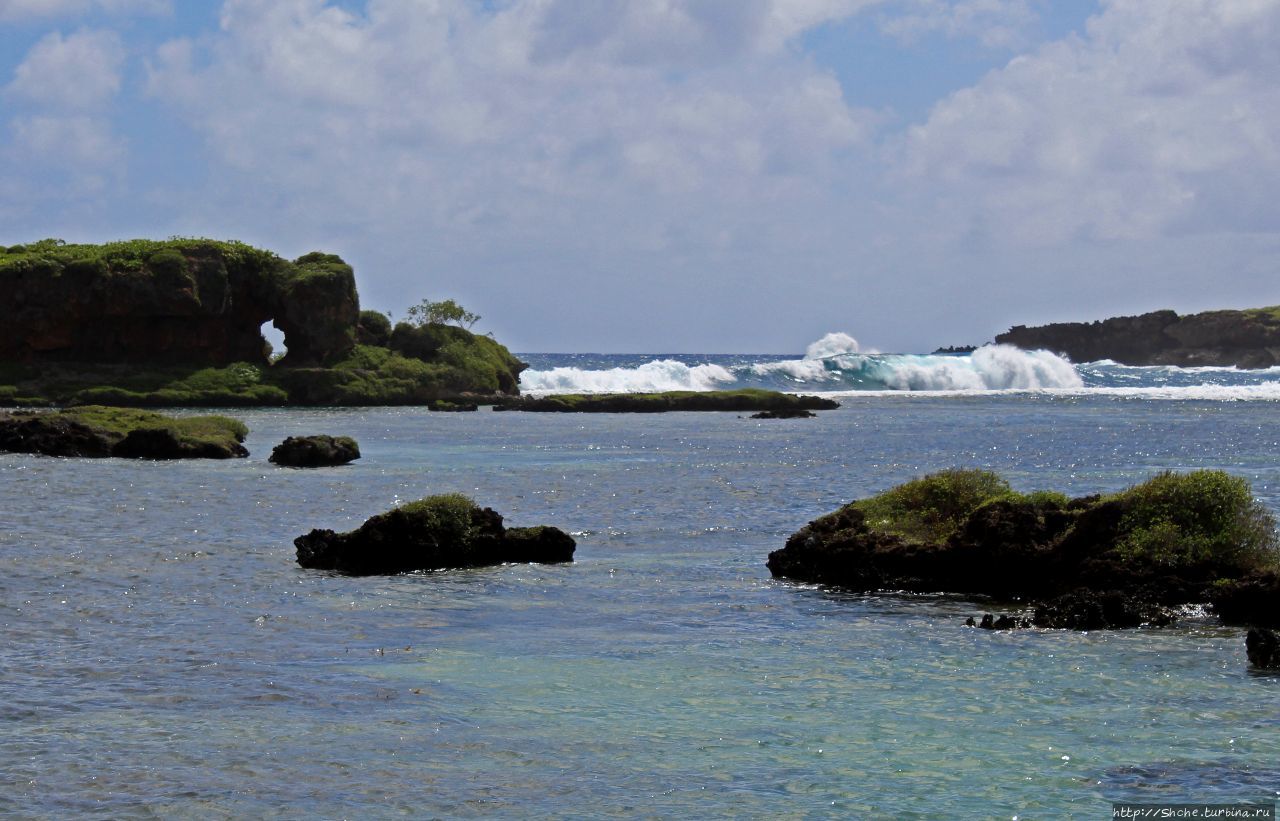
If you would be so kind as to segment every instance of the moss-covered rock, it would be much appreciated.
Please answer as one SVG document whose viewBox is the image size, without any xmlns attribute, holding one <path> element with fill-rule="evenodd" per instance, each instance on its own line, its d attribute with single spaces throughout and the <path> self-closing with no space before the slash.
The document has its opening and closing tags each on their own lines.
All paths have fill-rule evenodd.
<svg viewBox="0 0 1280 821">
<path fill-rule="evenodd" d="M 285 333 L 290 358 L 301 364 L 319 364 L 343 355 L 353 347 L 358 310 L 353 271 L 333 255 L 309 255 L 291 263 L 270 252 L 235 242 L 179 238 L 163 241 L 135 240 L 95 245 L 69 245 L 53 239 L 26 245 L 21 252 L 0 254 L 0 317 L 7 329 L 0 341 L 0 360 L 49 362 L 224 365 L 237 361 L 267 364 L 260 325 L 272 319 Z"/>
<path fill-rule="evenodd" d="M 51 239 L 0 252 L 0 318 L 7 330 L 0 338 L 0 406 L 35 403 L 146 406 L 368 405 L 417 404 L 472 395 L 483 397 L 518 393 L 519 374 L 525 366 L 497 341 L 451 325 L 402 323 L 393 331 L 386 315 L 359 311 L 353 268 L 336 255 L 313 251 L 291 262 L 243 243 L 175 238 L 167 241 L 138 240 L 97 245 L 68 245 Z M 272 365 L 260 327 L 269 320 L 285 334 L 286 356 Z"/>
<path fill-rule="evenodd" d="M 370 518 L 358 529 L 344 534 L 320 528 L 294 540 L 300 566 L 333 571 L 351 575 L 374 575 L 481 566 L 515 562 L 559 563 L 572 561 L 575 544 L 572 538 L 555 527 L 518 528 L 508 529 L 503 526 L 503 517 L 490 508 L 481 508 L 461 493 L 431 496 Z"/>
<path fill-rule="evenodd" d="M 822 397 L 793 395 L 780 392 L 760 389 L 740 389 L 728 391 L 676 391 L 653 393 L 598 394 L 561 394 L 538 397 L 522 397 L 502 400 L 493 406 L 496 411 L 626 413 L 647 413 L 677 411 L 791 411 L 831 409 L 839 407 L 839 403 Z"/>
<path fill-rule="evenodd" d="M 273 449 L 268 461 L 278 465 L 290 467 L 326 467 L 343 465 L 361 457 L 357 442 L 350 437 L 341 436 L 337 437 L 322 434 L 287 438 Z"/>
<path fill-rule="evenodd" d="M 8 413 L 0 415 L 0 450 L 6 451 L 61 456 L 147 458 L 152 459 L 207 458 L 230 458 L 248 456 L 242 444 L 248 429 L 239 421 L 221 416 L 172 417 L 144 411 L 96 406 L 86 406 L 61 411 Z"/>
<path fill-rule="evenodd" d="M 769 557 L 768 566 L 775 576 L 863 591 L 898 590 L 984 595 L 1004 600 L 1040 600 L 1037 622 L 1043 626 L 1127 626 L 1134 619 L 1172 605 L 1236 597 L 1251 604 L 1218 608 L 1224 620 L 1236 620 L 1237 613 L 1256 612 L 1261 597 L 1247 581 L 1280 565 L 1274 518 L 1252 495 L 1246 481 L 1219 471 L 1161 474 L 1117 494 L 1069 499 L 1058 493 L 1018 494 L 1000 477 L 987 471 L 953 470 L 930 475 L 852 503 L 805 526 Z"/>
</svg>

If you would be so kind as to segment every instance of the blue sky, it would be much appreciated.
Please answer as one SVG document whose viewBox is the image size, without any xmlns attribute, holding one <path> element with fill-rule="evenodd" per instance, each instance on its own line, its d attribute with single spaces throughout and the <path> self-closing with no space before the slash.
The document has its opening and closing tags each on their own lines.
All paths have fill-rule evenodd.
<svg viewBox="0 0 1280 821">
<path fill-rule="evenodd" d="M 1085 319 L 1170 307 L 1181 311 L 1280 303 L 1275 267 L 1280 215 L 1273 193 L 1280 181 L 1280 0 L 1049 2 L 1045 0 L 444 0 L 183 0 L 0 0 L 0 244 L 56 235 L 71 241 L 198 235 L 247 240 L 291 257 L 317 248 L 339 253 L 355 265 L 364 306 L 402 314 L 422 298 L 455 298 L 484 317 L 480 326 L 523 351 L 798 351 L 828 331 L 844 331 L 880 350 L 927 350 L 939 345 L 983 342 L 1012 324 Z"/>
</svg>

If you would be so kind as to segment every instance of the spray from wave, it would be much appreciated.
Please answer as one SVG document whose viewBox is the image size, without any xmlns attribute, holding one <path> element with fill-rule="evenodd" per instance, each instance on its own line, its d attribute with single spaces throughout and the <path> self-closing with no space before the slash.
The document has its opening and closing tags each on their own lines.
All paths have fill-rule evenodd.
<svg viewBox="0 0 1280 821">
<path fill-rule="evenodd" d="M 598 369 L 563 367 L 526 371 L 521 378 L 521 391 L 533 394 L 707 390 L 756 387 L 788 391 L 943 391 L 1036 390 L 1083 387 L 1082 379 L 1070 362 L 1047 351 L 1025 351 L 1008 346 L 986 346 L 966 356 L 882 354 L 862 349 L 857 340 L 845 333 L 830 333 L 809 346 L 803 358 L 728 364 L 709 363 L 689 364 L 676 359 L 658 359 L 635 366 Z"/>
<path fill-rule="evenodd" d="M 671 358 L 649 362 L 634 368 L 619 367 L 597 370 L 589 370 L 572 367 L 558 367 L 543 371 L 529 370 L 520 375 L 521 392 L 532 394 L 650 392 L 677 390 L 709 391 L 731 386 L 738 379 L 728 369 L 716 364 L 687 365 Z"/>
</svg>

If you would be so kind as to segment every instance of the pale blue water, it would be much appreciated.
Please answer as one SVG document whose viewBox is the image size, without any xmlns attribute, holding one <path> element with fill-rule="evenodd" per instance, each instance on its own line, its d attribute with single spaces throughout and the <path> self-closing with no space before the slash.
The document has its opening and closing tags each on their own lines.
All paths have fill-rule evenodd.
<svg viewBox="0 0 1280 821">
<path fill-rule="evenodd" d="M 1086 391 L 1063 394 L 856 395 L 814 420 L 756 422 L 731 414 L 603 415 L 449 414 L 410 409 L 247 411 L 249 460 L 165 463 L 0 455 L 0 814 L 15 817 L 705 817 L 1106 818 L 1112 801 L 1274 801 L 1280 792 L 1280 680 L 1248 672 L 1241 631 L 1202 618 L 1162 631 L 992 633 L 962 627 L 987 605 L 955 599 L 854 596 L 771 580 L 763 561 L 797 527 L 842 503 L 927 471 L 955 465 L 993 467 L 1023 489 L 1060 488 L 1076 493 L 1116 489 L 1161 469 L 1222 468 L 1248 478 L 1266 504 L 1280 511 L 1280 433 L 1275 402 L 1182 400 Z M 297 568 L 291 538 L 314 527 L 349 528 L 400 501 L 444 491 L 464 491 L 517 524 L 553 523 L 578 534 L 577 563 L 351 580 Z M 287 434 L 337 432 L 357 437 L 365 457 L 343 469 L 279 470 L 264 459 Z"/>
</svg>

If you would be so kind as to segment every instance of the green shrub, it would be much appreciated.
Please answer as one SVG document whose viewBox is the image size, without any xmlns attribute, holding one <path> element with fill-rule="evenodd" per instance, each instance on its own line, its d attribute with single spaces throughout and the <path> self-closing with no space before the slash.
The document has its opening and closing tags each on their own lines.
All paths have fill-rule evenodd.
<svg viewBox="0 0 1280 821">
<path fill-rule="evenodd" d="M 364 344 L 385 347 L 389 345 L 392 332 L 391 321 L 387 315 L 373 310 L 364 310 L 360 312 L 357 331 L 360 343 Z"/>
<path fill-rule="evenodd" d="M 871 529 L 894 534 L 913 542 L 942 542 L 952 535 L 970 514 L 983 504 L 999 498 L 1012 498 L 1016 496 L 1006 481 L 993 472 L 975 469 L 949 469 L 910 481 L 870 498 L 854 502 L 853 506 L 864 514 L 866 523 Z"/>
<path fill-rule="evenodd" d="M 195 281 L 190 272 L 188 262 L 184 254 L 174 248 L 163 248 L 148 256 L 146 266 L 159 285 L 167 289 L 182 290 L 191 288 L 195 285 Z"/>
<path fill-rule="evenodd" d="M 415 527 L 436 535 L 437 543 L 467 547 L 477 533 L 471 517 L 478 507 L 473 500 L 462 494 L 454 493 L 430 496 L 401 506 L 398 510 L 412 520 Z"/>
<path fill-rule="evenodd" d="M 1124 559 L 1144 561 L 1162 567 L 1187 567 L 1209 563 L 1247 570 L 1276 564 L 1279 557 L 1274 516 L 1252 496 L 1247 480 L 1214 470 L 1200 470 L 1181 474 L 1170 472 L 1161 473 L 1112 497 L 1126 508 L 1120 524 L 1121 537 L 1116 550 Z"/>
</svg>

